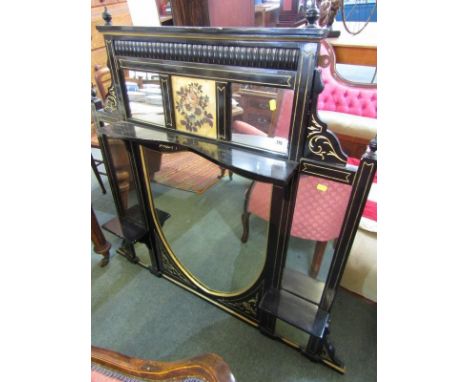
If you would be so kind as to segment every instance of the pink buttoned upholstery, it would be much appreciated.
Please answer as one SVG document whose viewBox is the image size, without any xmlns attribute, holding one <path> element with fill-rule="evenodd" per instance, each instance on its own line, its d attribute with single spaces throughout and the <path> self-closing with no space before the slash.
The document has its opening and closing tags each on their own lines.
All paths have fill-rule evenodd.
<svg viewBox="0 0 468 382">
<path fill-rule="evenodd" d="M 331 111 L 371 118 L 377 118 L 377 90 L 376 86 L 363 86 L 345 81 L 338 76 L 335 71 L 335 58 L 333 48 L 324 40 L 321 45 L 320 54 L 328 56 L 329 60 L 326 66 L 321 68 L 322 76 L 322 81 L 324 85 L 324 89 L 318 99 L 318 110 Z M 332 73 L 332 67 L 334 72 Z"/>
<path fill-rule="evenodd" d="M 340 231 L 350 194 L 352 186 L 312 176 L 301 175 L 298 190 L 291 231 L 292 236 L 310 240 L 325 241 L 333 240 L 339 236 Z M 249 198 L 248 211 L 249 212 L 267 221 L 269 220 L 272 188 L 271 184 L 259 182 L 255 182 Z M 320 191 L 317 187 L 322 188 L 326 188 L 326 191 Z"/>
</svg>

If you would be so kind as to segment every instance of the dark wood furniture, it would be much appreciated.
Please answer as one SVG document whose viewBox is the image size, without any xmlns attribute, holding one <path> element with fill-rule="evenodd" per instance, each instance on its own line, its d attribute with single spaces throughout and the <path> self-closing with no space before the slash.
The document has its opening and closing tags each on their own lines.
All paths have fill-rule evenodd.
<svg viewBox="0 0 468 382">
<path fill-rule="evenodd" d="M 311 360 L 323 363 L 341 372 L 345 370 L 329 340 L 330 313 L 377 165 L 377 141 L 372 141 L 359 166 L 349 166 L 337 138 L 318 117 L 316 108 L 318 95 L 323 89 L 317 64 L 320 42 L 326 35 L 326 31 L 312 28 L 239 28 L 115 27 L 109 26 L 98 27 L 106 42 L 113 82 L 107 102 L 102 110 L 95 112 L 99 123 L 98 132 L 103 148 L 123 236 L 128 240 L 136 240 L 146 245 L 151 257 L 150 271 L 157 276 L 167 279 L 259 329 L 262 333 L 296 348 Z M 155 207 L 145 153 L 147 148 L 163 154 L 183 150 L 194 152 L 224 169 L 230 170 L 250 180 L 269 183 L 272 188 L 265 263 L 255 282 L 239 292 L 223 293 L 207 288 L 179 262 L 163 233 L 161 220 Z M 311 176 L 346 185 L 351 192 L 325 282 L 320 284 L 305 275 L 305 281 L 290 276 L 292 271 L 285 266 L 299 178 Z M 294 91 L 287 152 L 279 153 L 263 147 L 247 146 L 231 139 L 231 110 L 232 84 L 238 82 Z M 208 81 L 215 93 L 216 115 L 216 138 L 200 136 L 175 123 L 176 107 L 174 99 L 184 94 L 185 90 L 172 89 L 172 79 L 178 76 L 188 77 L 195 83 Z M 131 117 L 123 74 L 127 69 L 160 74 L 165 119 L 163 124 L 138 121 Z M 119 197 L 117 177 L 112 165 L 115 160 L 107 143 L 115 140 L 122 142 L 129 160 L 131 174 L 138 197 L 137 203 L 126 208 Z M 307 346 L 302 346 L 278 333 L 276 324 L 280 319 L 306 334 L 308 339 Z M 138 236 L 130 227 L 138 228 Z M 200 240 L 210 240 L 208 234 Z"/>
<path fill-rule="evenodd" d="M 109 252 L 112 245 L 106 240 L 98 222 L 93 209 L 91 206 L 91 239 L 94 245 L 94 252 L 102 255 L 103 259 L 101 260 L 100 265 L 102 267 L 108 264 L 110 255 Z"/>
<path fill-rule="evenodd" d="M 132 21 L 127 2 L 127 0 L 92 0 L 91 3 L 91 69 L 90 67 L 91 82 L 96 84 L 94 77 L 96 64 L 101 67 L 106 67 L 107 57 L 106 50 L 103 39 L 101 34 L 96 31 L 96 26 L 104 24 L 102 17 L 105 7 L 112 16 L 114 25 L 132 25 Z M 100 94 L 100 98 L 104 99 L 104 94 Z"/>
<path fill-rule="evenodd" d="M 186 381 L 197 382 L 235 382 L 235 378 L 232 373 L 228 365 L 219 355 L 212 353 L 200 355 L 192 358 L 174 362 L 166 362 L 136 358 L 127 356 L 107 349 L 91 346 L 91 366 L 92 374 L 91 381 L 98 381 L 100 376 L 107 377 L 106 381 L 110 379 L 117 381 L 165 381 L 182 382 Z"/>
<path fill-rule="evenodd" d="M 269 104 L 270 100 L 274 99 L 279 106 L 280 102 L 277 89 L 265 87 L 261 88 L 257 87 L 253 88 L 242 86 L 237 90 L 233 92 L 233 96 L 238 102 L 243 111 L 243 113 L 234 119 L 239 119 L 252 125 L 264 132 L 269 136 L 273 136 L 274 131 L 276 124 L 278 109 L 272 111 Z"/>
<path fill-rule="evenodd" d="M 314 0 L 315 4 L 318 8 L 318 16 L 317 25 L 318 27 L 327 28 L 329 31 L 329 37 L 339 37 L 342 32 L 333 30 L 333 24 L 335 20 L 336 15 L 339 9 L 342 2 L 341 0 Z"/>
<path fill-rule="evenodd" d="M 103 160 L 95 159 L 91 151 L 91 166 L 101 188 L 103 194 L 106 194 L 106 190 L 101 175 L 108 175 L 99 169 L 99 166 L 103 165 Z M 91 148 L 100 149 L 99 142 L 96 130 L 95 121 L 91 121 Z M 97 94 L 94 87 L 92 85 L 91 94 L 91 102 L 94 109 L 98 108 L 99 110 L 102 106 L 101 101 L 97 98 Z"/>
<path fill-rule="evenodd" d="M 327 41 L 334 47 L 336 58 L 336 62 L 341 64 L 358 65 L 374 67 L 377 67 L 377 23 L 369 23 L 363 31 L 359 35 L 355 36 L 349 35 L 344 29 L 343 23 L 336 21 L 333 25 L 334 29 L 342 32 L 338 38 L 328 38 Z"/>
</svg>

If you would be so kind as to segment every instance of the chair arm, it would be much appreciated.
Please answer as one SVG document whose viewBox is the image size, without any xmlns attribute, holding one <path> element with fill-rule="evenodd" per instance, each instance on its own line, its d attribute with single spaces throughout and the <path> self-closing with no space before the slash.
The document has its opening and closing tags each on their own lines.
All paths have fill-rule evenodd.
<svg viewBox="0 0 468 382">
<path fill-rule="evenodd" d="M 91 352 L 92 368 L 95 364 L 95 370 L 92 374 L 92 381 L 111 380 L 116 382 L 124 380 L 135 381 L 139 380 L 151 381 L 186 380 L 213 382 L 236 382 L 228 365 L 220 356 L 213 353 L 208 353 L 185 360 L 173 362 L 164 362 L 130 357 L 107 349 L 92 346 Z M 100 366 L 106 368 L 101 370 Z M 127 376 L 125 380 L 121 378 Z M 111 375 L 108 375 L 110 370 Z"/>
</svg>

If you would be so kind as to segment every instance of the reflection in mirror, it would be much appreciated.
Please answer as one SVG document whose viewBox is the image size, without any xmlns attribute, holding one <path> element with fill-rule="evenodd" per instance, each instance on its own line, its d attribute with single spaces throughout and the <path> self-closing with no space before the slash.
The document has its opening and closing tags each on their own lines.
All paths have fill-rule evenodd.
<svg viewBox="0 0 468 382">
<path fill-rule="evenodd" d="M 298 296 L 315 303 L 319 303 L 323 292 L 324 286 L 344 218 L 352 187 L 350 185 L 313 176 L 301 175 L 299 183 L 290 236 L 287 252 L 286 264 L 283 275 L 282 288 Z"/>
<path fill-rule="evenodd" d="M 109 158 L 113 167 L 114 175 L 116 181 L 119 194 L 120 204 L 123 210 L 122 213 L 125 218 L 138 223 L 142 223 L 143 219 L 141 215 L 139 203 L 134 178 L 128 153 L 124 141 L 120 139 L 111 138 L 107 140 L 107 146 L 109 150 Z"/>
<path fill-rule="evenodd" d="M 288 340 L 304 349 L 306 348 L 310 336 L 308 333 L 297 328 L 278 318 L 275 325 L 275 335 L 277 335 Z"/>
<path fill-rule="evenodd" d="M 135 254 L 139 261 L 137 262 L 141 265 L 147 268 L 151 268 L 152 264 L 151 257 L 148 249 L 146 245 L 142 243 L 138 242 L 134 244 L 134 248 Z"/>
<path fill-rule="evenodd" d="M 242 217 L 245 195 L 252 181 L 229 171 L 190 151 L 162 153 L 161 166 L 156 170 L 147 170 L 153 196 L 155 208 L 171 215 L 162 225 L 162 231 L 177 260 L 201 285 L 214 291 L 229 293 L 236 293 L 251 287 L 258 278 L 264 266 L 266 255 L 268 224 L 265 220 L 255 217 L 250 222 L 250 238 L 246 244 L 241 241 L 242 231 Z M 151 150 L 144 149 L 145 163 Z"/>
<path fill-rule="evenodd" d="M 232 141 L 281 153 L 287 153 L 294 91 L 247 84 L 232 83 Z"/>
<path fill-rule="evenodd" d="M 125 72 L 125 82 L 131 117 L 140 120 L 153 123 L 164 126 L 165 125 L 165 121 L 160 81 L 160 76 L 156 73 L 127 70 Z"/>
</svg>

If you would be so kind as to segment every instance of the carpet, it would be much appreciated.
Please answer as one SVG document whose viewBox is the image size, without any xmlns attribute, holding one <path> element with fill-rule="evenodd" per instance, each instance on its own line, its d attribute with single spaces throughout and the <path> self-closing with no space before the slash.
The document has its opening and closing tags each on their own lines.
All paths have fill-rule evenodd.
<svg viewBox="0 0 468 382">
<path fill-rule="evenodd" d="M 221 173 L 220 167 L 204 158 L 191 152 L 184 151 L 173 153 L 163 153 L 161 161 L 161 167 L 159 171 L 154 174 L 153 180 L 161 184 L 171 187 L 200 194 L 204 192 L 219 181 L 218 177 Z"/>
</svg>

